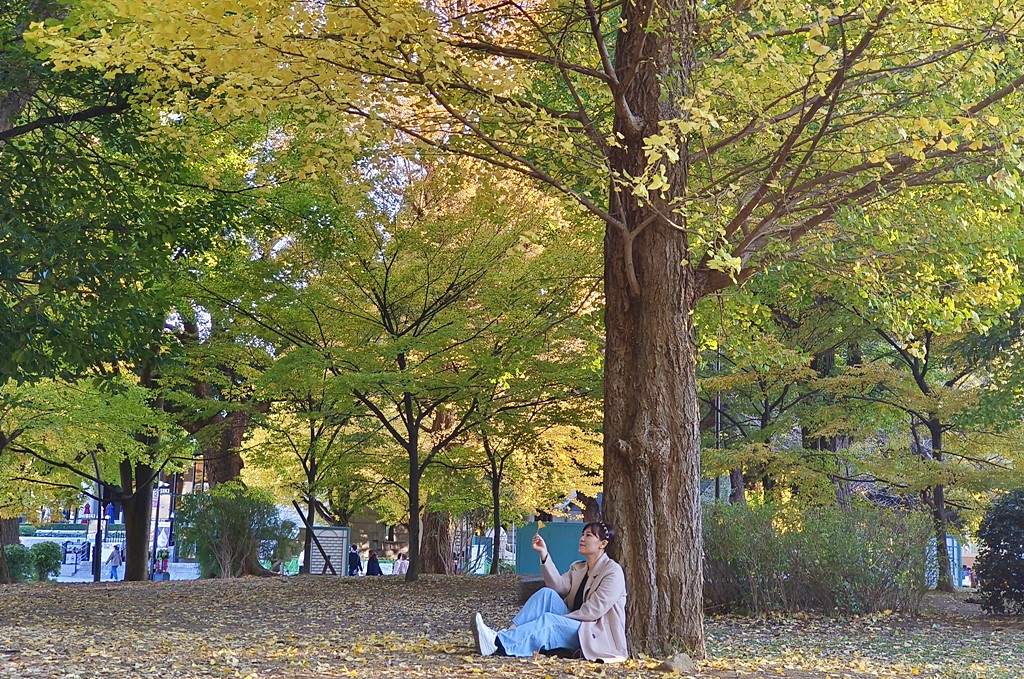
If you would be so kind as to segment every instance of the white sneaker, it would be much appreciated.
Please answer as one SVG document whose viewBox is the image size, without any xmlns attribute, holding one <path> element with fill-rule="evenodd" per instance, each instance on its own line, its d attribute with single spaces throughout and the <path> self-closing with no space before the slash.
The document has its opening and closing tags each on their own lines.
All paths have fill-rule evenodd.
<svg viewBox="0 0 1024 679">
<path fill-rule="evenodd" d="M 496 631 L 487 626 L 484 622 L 480 612 L 476 612 L 471 619 L 471 628 L 473 632 L 475 643 L 478 650 L 481 655 L 488 656 L 494 654 L 497 648 L 496 641 Z"/>
</svg>

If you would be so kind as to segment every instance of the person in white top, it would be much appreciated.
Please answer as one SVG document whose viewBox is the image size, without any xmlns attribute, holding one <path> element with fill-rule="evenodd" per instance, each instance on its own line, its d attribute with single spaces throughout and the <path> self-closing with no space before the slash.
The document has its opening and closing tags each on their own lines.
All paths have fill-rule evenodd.
<svg viewBox="0 0 1024 679">
<path fill-rule="evenodd" d="M 408 572 L 409 566 L 409 562 L 405 553 L 399 553 L 393 566 L 392 573 L 394 575 L 404 575 Z"/>
</svg>

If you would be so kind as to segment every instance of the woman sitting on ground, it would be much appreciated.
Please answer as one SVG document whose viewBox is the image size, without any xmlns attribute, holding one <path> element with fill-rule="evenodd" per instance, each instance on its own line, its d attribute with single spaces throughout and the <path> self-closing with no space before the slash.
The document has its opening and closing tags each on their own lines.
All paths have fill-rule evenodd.
<svg viewBox="0 0 1024 679">
<path fill-rule="evenodd" d="M 628 656 L 625 629 L 626 591 L 622 568 L 606 554 L 607 547 L 614 538 L 614 531 L 603 522 L 591 522 L 584 527 L 578 550 L 585 560 L 574 562 L 565 575 L 560 574 L 550 558 L 544 539 L 538 534 L 533 537 L 532 548 L 540 554 L 541 569 L 546 586 L 530 597 L 509 628 L 497 632 L 486 625 L 479 612 L 474 614 L 471 624 L 478 651 L 483 655 L 495 654 L 530 658 L 535 651 L 567 650 L 581 653 L 587 660 L 610 662 L 625 661 Z"/>
</svg>

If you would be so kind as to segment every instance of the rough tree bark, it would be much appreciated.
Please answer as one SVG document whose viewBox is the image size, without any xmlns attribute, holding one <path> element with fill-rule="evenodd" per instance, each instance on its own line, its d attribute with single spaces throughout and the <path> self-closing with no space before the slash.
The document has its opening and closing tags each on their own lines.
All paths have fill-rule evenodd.
<svg viewBox="0 0 1024 679">
<path fill-rule="evenodd" d="M 936 590 L 947 592 L 955 592 L 956 588 L 953 580 L 947 543 L 947 535 L 946 514 L 944 495 L 944 485 L 940 484 L 933 487 L 931 500 L 932 518 L 936 542 L 937 572 L 938 576 Z M 936 419 L 931 419 L 927 424 L 931 441 L 931 451 L 932 459 L 936 462 L 941 463 L 943 458 L 942 447 L 943 443 L 942 439 L 943 429 L 942 424 Z"/>
<path fill-rule="evenodd" d="M 689 167 L 686 145 L 681 145 L 681 161 L 665 168 L 670 191 L 652 193 L 649 203 L 641 204 L 631 191 L 611 190 L 611 213 L 623 226 L 608 224 L 605 240 L 606 347 L 604 428 L 605 518 L 620 532 L 612 554 L 630 556 L 619 560 L 630 587 L 627 615 L 632 651 L 661 657 L 683 650 L 698 658 L 704 658 L 702 527 L 700 500 L 700 417 L 696 385 L 696 352 L 692 314 L 706 283 L 690 266 L 686 235 L 667 219 L 673 212 L 669 199 L 686 195 Z M 658 16 L 646 18 L 647 3 L 624 3 L 615 52 L 616 74 L 626 112 L 616 112 L 614 131 L 623 141 L 610 152 L 614 176 L 642 177 L 647 165 L 643 139 L 658 132 L 659 121 L 683 118 L 678 101 L 692 90 L 691 78 L 695 67 L 696 10 L 694 0 L 669 0 L 659 3 Z M 653 33 L 635 28 L 661 23 Z"/>
<path fill-rule="evenodd" d="M 453 534 L 452 515 L 446 512 L 423 511 L 422 516 L 422 542 L 424 547 L 419 554 L 419 569 L 422 574 L 449 574 L 453 573 L 452 547 L 453 543 Z"/>
<path fill-rule="evenodd" d="M 8 584 L 13 582 L 8 567 L 4 551 L 5 545 L 15 545 L 20 544 L 19 523 L 17 518 L 11 519 L 0 519 L 0 584 Z"/>
<path fill-rule="evenodd" d="M 840 435 L 820 436 L 814 436 L 807 427 L 801 427 L 802 445 L 804 449 L 835 454 L 849 446 L 849 438 Z M 851 503 L 852 490 L 850 483 L 847 479 L 849 472 L 848 466 L 842 461 L 838 455 L 832 455 L 835 472 L 827 474 L 835 489 L 837 505 L 844 508 L 849 508 Z M 835 348 L 830 348 L 812 357 L 810 364 L 811 369 L 815 370 L 820 377 L 828 377 L 832 375 L 835 365 Z"/>
<path fill-rule="evenodd" d="M 596 497 L 591 497 L 583 493 L 577 492 L 577 500 L 583 504 L 583 518 L 584 522 L 588 523 L 602 520 L 602 514 L 601 507 L 598 502 Z"/>
<path fill-rule="evenodd" d="M 134 490 L 121 499 L 125 529 L 125 581 L 144 581 L 149 579 L 149 539 L 151 508 L 156 471 L 153 467 L 141 463 L 133 464 L 129 459 L 120 462 L 121 488 Z"/>
<path fill-rule="evenodd" d="M 500 574 L 501 534 L 502 529 L 501 522 L 501 511 L 500 492 L 503 473 L 504 460 L 499 458 L 491 446 L 489 437 L 485 433 L 482 437 L 483 445 L 489 461 L 488 477 L 491 493 L 491 504 L 493 537 L 492 542 L 492 558 L 489 573 L 494 576 Z"/>
<path fill-rule="evenodd" d="M 158 472 L 154 467 L 142 461 L 136 462 L 126 458 L 119 463 L 119 470 L 121 494 L 118 498 L 122 506 L 125 529 L 125 581 L 144 581 L 149 579 L 150 519 L 154 485 Z M 158 378 L 157 369 L 152 360 L 140 370 L 139 381 L 144 388 L 155 388 Z M 155 455 L 159 444 L 158 437 L 140 432 L 135 435 L 136 439 Z M 159 396 L 151 405 L 156 409 L 162 409 L 165 405 Z"/>
<path fill-rule="evenodd" d="M 729 499 L 730 504 L 746 504 L 745 485 L 742 466 L 737 466 L 731 470 L 729 476 L 731 489 Z"/>
</svg>

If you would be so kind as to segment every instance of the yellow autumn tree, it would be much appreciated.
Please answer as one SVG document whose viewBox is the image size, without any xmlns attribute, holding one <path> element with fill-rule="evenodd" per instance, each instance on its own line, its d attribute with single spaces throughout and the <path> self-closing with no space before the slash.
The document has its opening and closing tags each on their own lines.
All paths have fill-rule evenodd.
<svg viewBox="0 0 1024 679">
<path fill-rule="evenodd" d="M 134 101 L 154 114 L 205 115 L 223 122 L 251 115 L 288 129 L 305 158 L 298 173 L 318 174 L 381 139 L 413 144 L 418 152 L 460 153 L 522 173 L 571 196 L 605 225 L 606 344 L 604 421 L 606 518 L 621 530 L 616 550 L 630 583 L 629 634 L 634 652 L 665 654 L 681 649 L 704 656 L 698 423 L 693 312 L 700 298 L 742 280 L 796 249 L 805 235 L 916 186 L 962 182 L 1017 197 L 1021 134 L 1018 92 L 1024 82 L 1020 4 L 1009 0 L 755 0 L 750 1 L 634 0 L 620 3 L 568 0 L 497 3 L 358 0 L 340 3 L 269 3 L 258 0 L 80 0 L 65 20 L 38 27 L 31 38 L 57 68 L 96 68 L 137 78 Z M 154 136 L 189 135 L 187 121 L 154 129 Z"/>
</svg>

